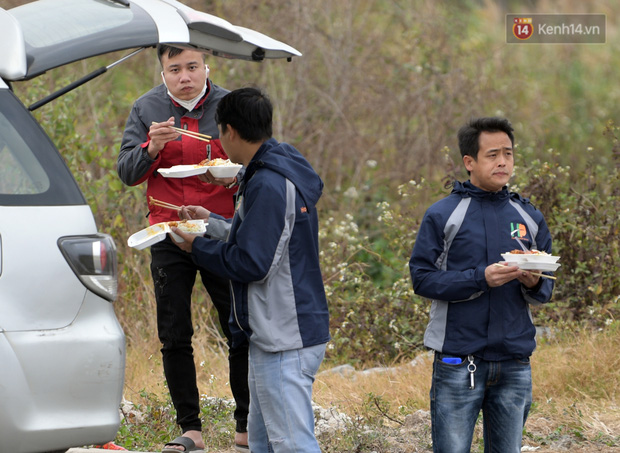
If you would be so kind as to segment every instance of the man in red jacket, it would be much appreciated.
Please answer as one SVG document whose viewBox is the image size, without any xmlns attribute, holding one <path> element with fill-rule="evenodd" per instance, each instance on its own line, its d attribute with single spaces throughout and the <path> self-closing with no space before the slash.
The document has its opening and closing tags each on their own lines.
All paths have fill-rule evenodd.
<svg viewBox="0 0 620 453">
<path fill-rule="evenodd" d="M 202 53 L 161 45 L 158 49 L 164 83 L 150 90 L 135 102 L 126 124 L 117 165 L 118 174 L 126 185 L 136 185 L 147 181 L 147 196 L 178 205 L 199 205 L 225 217 L 232 217 L 234 210 L 235 179 L 215 180 L 209 177 L 167 178 L 157 172 L 158 168 L 166 168 L 183 164 L 196 164 L 207 158 L 227 158 L 218 140 L 218 130 L 214 117 L 217 104 L 228 91 L 212 83 L 208 78 L 209 70 Z M 218 313 L 220 325 L 230 344 L 230 331 L 228 325 L 231 306 L 228 281 L 196 265 L 190 256 L 181 250 L 167 238 L 151 247 L 152 262 L 151 267 L 157 305 L 158 333 L 162 346 L 164 372 L 183 435 L 166 445 L 164 451 L 190 451 L 204 448 L 199 415 L 199 399 L 192 345 L 191 294 L 198 271 Z M 248 344 L 229 350 L 230 384 L 237 406 L 235 412 L 236 428 L 235 445 L 241 451 L 247 451 L 247 417 L 249 405 L 248 374 Z M 150 205 L 149 220 L 151 224 L 178 219 L 178 212 Z M 208 143 L 180 133 L 168 126 L 174 126 L 212 136 L 213 140 Z"/>
</svg>

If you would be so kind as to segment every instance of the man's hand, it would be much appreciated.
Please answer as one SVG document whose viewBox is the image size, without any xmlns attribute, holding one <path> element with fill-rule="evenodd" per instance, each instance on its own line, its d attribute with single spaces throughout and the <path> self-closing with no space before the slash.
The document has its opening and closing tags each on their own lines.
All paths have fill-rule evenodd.
<svg viewBox="0 0 620 453">
<path fill-rule="evenodd" d="M 505 263 L 495 263 L 488 266 L 485 270 L 485 277 L 489 287 L 497 287 L 515 279 L 519 280 L 524 285 L 529 288 L 536 286 L 540 277 L 533 275 L 529 272 L 521 269 L 517 266 L 510 266 Z"/>
<path fill-rule="evenodd" d="M 173 237 L 172 239 L 175 244 L 181 249 L 191 254 L 193 243 L 197 236 L 192 234 L 189 234 L 180 230 L 180 229 L 176 227 L 172 227 L 171 230 L 177 235 L 184 239 L 184 242 L 177 242 Z"/>
<path fill-rule="evenodd" d="M 204 182 L 216 185 L 227 186 L 233 183 L 236 179 L 235 177 L 229 178 L 214 178 L 208 170 L 206 174 L 197 175 L 198 179 Z"/>
<path fill-rule="evenodd" d="M 497 287 L 502 285 L 519 277 L 522 271 L 516 266 L 509 266 L 505 264 L 495 263 L 485 268 L 485 278 L 489 287 Z"/>
<path fill-rule="evenodd" d="M 521 270 L 520 277 L 519 275 L 518 279 L 522 284 L 528 288 L 534 288 L 538 283 L 540 279 L 540 277 L 536 275 L 534 275 L 530 272 L 523 270 Z"/>
<path fill-rule="evenodd" d="M 152 124 L 149 129 L 149 134 L 150 140 L 147 151 L 152 160 L 156 158 L 158 154 L 164 147 L 167 143 L 178 138 L 180 134 L 168 126 L 174 126 L 174 117 L 170 117 L 167 121 L 159 123 Z"/>
<path fill-rule="evenodd" d="M 181 220 L 203 220 L 207 222 L 210 216 L 210 211 L 205 208 L 201 206 L 191 206 L 182 206 L 180 210 L 178 211 L 178 215 Z"/>
</svg>

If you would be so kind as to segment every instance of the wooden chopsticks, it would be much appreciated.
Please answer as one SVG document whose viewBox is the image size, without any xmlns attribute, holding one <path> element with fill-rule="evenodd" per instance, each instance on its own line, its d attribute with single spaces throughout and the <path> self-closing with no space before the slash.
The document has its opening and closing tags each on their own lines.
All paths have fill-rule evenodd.
<svg viewBox="0 0 620 453">
<path fill-rule="evenodd" d="M 173 126 L 166 126 L 168 127 L 175 130 L 176 131 L 183 135 L 207 142 L 210 142 L 210 139 L 212 139 L 212 136 L 180 128 Z M 153 121 L 152 124 L 157 124 L 157 123 Z"/>
<path fill-rule="evenodd" d="M 531 275 L 539 276 L 540 277 L 547 278 L 555 280 L 558 279 L 554 276 L 551 276 L 546 274 L 534 272 L 528 271 L 532 274 Z"/>
<path fill-rule="evenodd" d="M 178 206 L 167 202 L 161 201 L 156 199 L 151 196 L 149 196 L 149 203 L 152 205 L 160 207 L 167 208 L 165 209 L 178 210 L 177 211 L 181 209 L 181 206 Z"/>
<path fill-rule="evenodd" d="M 529 271 L 527 270 L 525 270 L 531 273 L 533 275 L 545 278 L 547 278 L 555 280 L 558 279 L 554 276 L 553 276 L 541 273 Z M 497 263 L 493 263 L 497 266 L 502 266 L 504 265 Z"/>
</svg>

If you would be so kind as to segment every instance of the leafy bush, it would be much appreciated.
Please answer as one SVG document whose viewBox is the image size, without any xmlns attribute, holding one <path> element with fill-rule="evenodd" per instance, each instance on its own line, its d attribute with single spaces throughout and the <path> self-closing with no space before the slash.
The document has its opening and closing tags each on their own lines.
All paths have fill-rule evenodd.
<svg viewBox="0 0 620 453">
<path fill-rule="evenodd" d="M 603 163 L 591 162 L 584 169 L 575 171 L 569 167 L 563 167 L 557 163 L 560 150 L 548 149 L 549 162 L 543 162 L 535 158 L 531 147 L 524 150 L 524 161 L 532 163 L 519 170 L 517 179 L 523 188 L 522 192 L 531 198 L 533 203 L 544 213 L 554 240 L 554 254 L 561 255 L 561 266 L 556 273 L 558 277 L 553 303 L 545 310 L 537 311 L 537 322 L 547 324 L 551 321 L 564 323 L 573 321 L 593 327 L 604 327 L 620 315 L 620 258 L 618 238 L 620 231 L 620 188 L 619 182 L 620 156 L 617 151 L 617 127 L 610 121 L 605 133 L 611 138 L 613 151 L 608 162 Z M 589 147 L 584 154 L 591 156 L 596 152 Z"/>
</svg>

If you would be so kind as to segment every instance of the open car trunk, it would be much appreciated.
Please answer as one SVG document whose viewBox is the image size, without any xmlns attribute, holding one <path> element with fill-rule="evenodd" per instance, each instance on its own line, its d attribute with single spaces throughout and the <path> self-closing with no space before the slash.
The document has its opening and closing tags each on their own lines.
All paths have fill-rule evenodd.
<svg viewBox="0 0 620 453">
<path fill-rule="evenodd" d="M 256 61 L 279 58 L 289 59 L 302 54 L 294 48 L 254 30 L 234 25 L 218 17 L 191 8 L 174 0 L 39 0 L 8 10 L 0 9 L 0 26 L 7 38 L 0 47 L 0 77 L 8 81 L 26 80 L 37 76 L 53 68 L 98 55 L 122 50 L 151 47 L 161 43 L 204 51 L 215 56 Z"/>
</svg>

